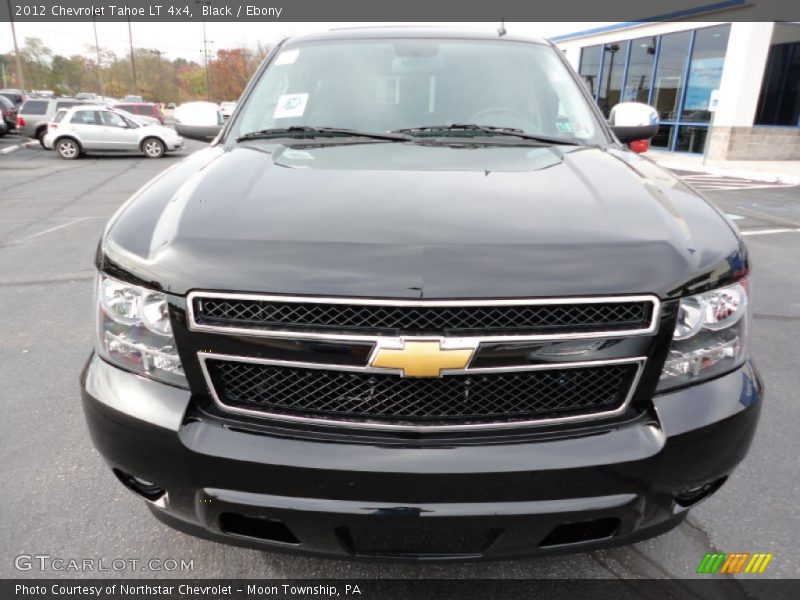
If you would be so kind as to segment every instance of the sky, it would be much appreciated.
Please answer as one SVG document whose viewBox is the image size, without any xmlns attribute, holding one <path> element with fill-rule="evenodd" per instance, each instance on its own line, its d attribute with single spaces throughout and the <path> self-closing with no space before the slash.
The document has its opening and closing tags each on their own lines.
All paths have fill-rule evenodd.
<svg viewBox="0 0 800 600">
<path fill-rule="evenodd" d="M 243 45 L 253 47 L 259 43 L 266 44 L 274 43 L 287 36 L 323 31 L 340 27 L 390 25 L 434 25 L 487 30 L 497 30 L 498 22 L 474 23 L 336 23 L 299 23 L 281 22 L 245 23 L 211 22 L 206 24 L 207 39 L 212 43 L 208 51 L 212 54 L 215 48 L 225 48 Z M 183 58 L 200 62 L 202 58 L 203 23 L 139 23 L 133 22 L 131 26 L 134 46 L 160 50 L 170 59 Z M 68 56 L 75 54 L 94 55 L 94 34 L 91 22 L 72 23 L 56 22 L 31 23 L 25 22 L 16 24 L 18 43 L 22 46 L 26 37 L 38 37 L 56 54 Z M 506 23 L 508 33 L 546 37 L 587 29 L 601 24 L 597 23 Z M 128 22 L 101 23 L 97 24 L 99 45 L 121 56 L 129 51 Z M 0 26 L 0 53 L 14 51 L 9 22 L 2 22 Z"/>
</svg>

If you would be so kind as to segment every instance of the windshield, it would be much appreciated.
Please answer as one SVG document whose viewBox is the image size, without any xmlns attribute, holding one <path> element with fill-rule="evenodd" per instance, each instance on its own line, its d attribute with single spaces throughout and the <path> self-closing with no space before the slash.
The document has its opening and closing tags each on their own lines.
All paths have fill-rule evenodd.
<svg viewBox="0 0 800 600">
<path fill-rule="evenodd" d="M 135 127 L 145 126 L 145 122 L 136 116 L 129 112 L 125 110 L 121 109 L 115 109 L 115 112 L 107 111 L 109 115 L 117 113 L 118 114 L 129 122 L 128 124 L 129 126 L 133 125 Z"/>
<path fill-rule="evenodd" d="M 382 39 L 314 42 L 285 46 L 258 81 L 232 129 L 235 139 L 255 131 L 302 126 L 346 128 L 361 131 L 384 132 L 403 129 L 466 124 L 517 129 L 526 133 L 575 142 L 596 143 L 603 141 L 598 124 L 578 86 L 553 48 L 539 44 L 488 40 Z M 488 135 L 484 130 L 450 130 L 446 135 Z"/>
</svg>

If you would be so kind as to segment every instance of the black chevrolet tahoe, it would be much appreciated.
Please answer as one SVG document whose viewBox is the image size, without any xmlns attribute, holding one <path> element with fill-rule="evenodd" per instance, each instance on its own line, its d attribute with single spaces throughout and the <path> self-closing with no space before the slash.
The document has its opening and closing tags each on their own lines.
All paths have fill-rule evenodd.
<svg viewBox="0 0 800 600">
<path fill-rule="evenodd" d="M 97 251 L 97 344 L 82 376 L 82 400 L 92 439 L 120 483 L 145 500 L 155 517 L 185 532 L 230 544 L 344 557 L 395 559 L 499 559 L 631 543 L 669 530 L 722 485 L 748 451 L 758 421 L 763 387 L 747 353 L 749 318 L 747 249 L 735 227 L 709 202 L 677 178 L 629 148 L 655 133 L 658 115 L 644 104 L 622 103 L 605 119 L 560 51 L 547 41 L 476 32 L 381 28 L 344 30 L 285 40 L 267 56 L 217 140 L 146 183 L 110 220 Z"/>
</svg>

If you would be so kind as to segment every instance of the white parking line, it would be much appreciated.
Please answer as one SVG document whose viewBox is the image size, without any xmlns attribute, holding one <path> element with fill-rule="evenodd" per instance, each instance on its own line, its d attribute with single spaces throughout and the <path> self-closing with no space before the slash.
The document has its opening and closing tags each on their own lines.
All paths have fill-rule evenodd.
<svg viewBox="0 0 800 600">
<path fill-rule="evenodd" d="M 0 219 L 0 223 L 34 222 L 47 221 L 62 221 L 67 220 L 72 221 L 78 219 L 86 220 L 91 219 L 109 219 L 109 216 L 86 216 L 84 217 L 48 217 L 44 219 L 40 218 L 16 218 L 6 219 L 4 218 Z"/>
<path fill-rule="evenodd" d="M 767 235 L 785 233 L 800 233 L 800 228 L 776 228 L 772 229 L 768 229 L 754 230 L 744 231 L 740 233 L 744 236 Z"/>
<path fill-rule="evenodd" d="M 83 218 L 77 218 L 67 223 L 59 225 L 37 233 L 19 239 L 14 241 L 14 243 L 18 243 L 39 237 L 47 234 L 67 227 L 86 220 L 89 218 L 87 217 Z"/>
<path fill-rule="evenodd" d="M 708 191 L 726 191 L 743 190 L 785 188 L 796 187 L 791 183 L 777 181 L 769 182 L 749 179 L 742 177 L 720 175 L 716 175 L 705 173 L 684 174 L 680 177 L 698 189 Z"/>
</svg>

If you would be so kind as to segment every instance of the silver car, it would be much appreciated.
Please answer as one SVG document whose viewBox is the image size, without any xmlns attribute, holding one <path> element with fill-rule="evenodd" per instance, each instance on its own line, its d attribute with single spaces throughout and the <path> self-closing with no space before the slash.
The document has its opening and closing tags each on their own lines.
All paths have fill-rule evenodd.
<svg viewBox="0 0 800 600">
<path fill-rule="evenodd" d="M 100 105 L 82 105 L 58 113 L 44 137 L 44 146 L 49 149 L 53 149 L 64 159 L 74 159 L 88 152 L 122 152 L 126 151 L 141 152 L 151 158 L 160 158 L 167 152 L 183 149 L 183 138 L 173 129 L 164 126 L 145 124 L 130 113 Z"/>
<path fill-rule="evenodd" d="M 21 136 L 37 139 L 44 146 L 43 138 L 47 131 L 48 125 L 59 109 L 72 107 L 83 104 L 82 101 L 72 98 L 53 98 L 29 97 L 22 105 L 18 111 L 17 130 Z"/>
</svg>

